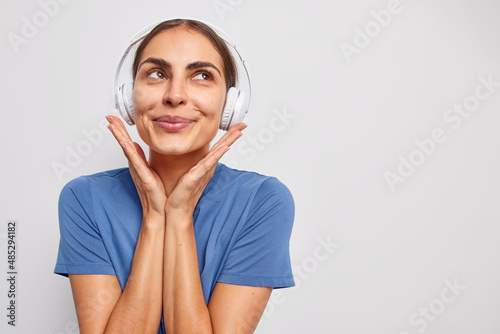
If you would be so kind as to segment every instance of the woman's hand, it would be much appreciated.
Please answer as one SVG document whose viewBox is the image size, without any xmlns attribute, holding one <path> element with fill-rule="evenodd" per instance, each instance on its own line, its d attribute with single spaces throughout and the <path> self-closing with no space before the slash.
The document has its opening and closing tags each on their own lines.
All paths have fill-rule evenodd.
<svg viewBox="0 0 500 334">
<path fill-rule="evenodd" d="M 121 146 L 128 160 L 130 173 L 135 184 L 141 203 L 144 217 L 160 216 L 164 218 L 165 212 L 164 210 L 167 199 L 163 183 L 157 173 L 149 166 L 144 153 L 140 145 L 132 141 L 122 121 L 117 116 L 107 116 L 106 119 L 111 123 L 107 126 Z"/>
<path fill-rule="evenodd" d="M 180 215 L 187 218 L 192 217 L 193 212 L 200 197 L 211 178 L 218 162 L 223 155 L 228 151 L 230 147 L 236 140 L 242 136 L 242 130 L 248 126 L 243 123 L 238 123 L 230 128 L 224 136 L 213 146 L 205 157 L 201 160 L 185 174 L 181 177 L 167 200 L 165 207 L 165 212 L 167 216 Z"/>
</svg>

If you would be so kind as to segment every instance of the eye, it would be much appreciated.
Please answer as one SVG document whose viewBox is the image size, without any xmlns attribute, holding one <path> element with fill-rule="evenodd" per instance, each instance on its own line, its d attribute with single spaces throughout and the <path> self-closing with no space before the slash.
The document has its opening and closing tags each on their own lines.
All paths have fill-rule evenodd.
<svg viewBox="0 0 500 334">
<path fill-rule="evenodd" d="M 148 76 L 149 78 L 158 79 L 163 79 L 165 78 L 165 74 L 160 70 L 156 69 L 154 69 L 148 72 Z"/>
<path fill-rule="evenodd" d="M 213 76 L 212 75 L 209 71 L 204 70 L 202 71 L 197 72 L 195 76 L 194 77 L 195 81 L 196 80 L 210 81 L 213 80 Z"/>
</svg>

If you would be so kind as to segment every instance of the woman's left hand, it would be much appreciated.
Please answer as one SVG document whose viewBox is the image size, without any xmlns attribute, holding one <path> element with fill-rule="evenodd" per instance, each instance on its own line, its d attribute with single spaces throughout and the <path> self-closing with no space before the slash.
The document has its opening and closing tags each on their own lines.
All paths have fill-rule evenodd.
<svg viewBox="0 0 500 334">
<path fill-rule="evenodd" d="M 165 207 L 165 212 L 167 216 L 167 222 L 169 216 L 180 215 L 187 218 L 192 216 L 193 212 L 200 197 L 211 178 L 218 162 L 223 155 L 228 151 L 230 147 L 236 140 L 242 136 L 242 130 L 248 126 L 243 123 L 238 123 L 230 128 L 224 136 L 213 146 L 205 157 L 201 160 L 185 174 L 181 177 L 173 190 L 167 199 Z"/>
</svg>

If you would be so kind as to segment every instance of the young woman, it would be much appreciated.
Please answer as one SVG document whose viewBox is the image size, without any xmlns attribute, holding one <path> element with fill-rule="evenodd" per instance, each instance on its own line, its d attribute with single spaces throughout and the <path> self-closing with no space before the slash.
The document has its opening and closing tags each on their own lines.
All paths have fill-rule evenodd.
<svg viewBox="0 0 500 334">
<path fill-rule="evenodd" d="M 61 239 L 55 273 L 69 276 L 81 333 L 253 333 L 261 317 L 273 289 L 294 286 L 289 256 L 289 242 L 294 216 L 294 202 L 289 190 L 276 178 L 229 168 L 217 161 L 242 134 L 245 124 L 237 123 L 210 149 L 210 144 L 218 130 L 229 87 L 235 84 L 237 72 L 234 60 L 225 43 L 210 27 L 198 21 L 177 19 L 160 23 L 142 40 L 136 52 L 132 71 L 134 80 L 133 95 L 134 120 L 140 137 L 149 147 L 149 162 L 138 144 L 132 142 L 123 123 L 116 116 L 108 116 L 109 127 L 128 160 L 129 167 L 77 178 L 68 183 L 61 192 L 59 207 Z"/>
</svg>

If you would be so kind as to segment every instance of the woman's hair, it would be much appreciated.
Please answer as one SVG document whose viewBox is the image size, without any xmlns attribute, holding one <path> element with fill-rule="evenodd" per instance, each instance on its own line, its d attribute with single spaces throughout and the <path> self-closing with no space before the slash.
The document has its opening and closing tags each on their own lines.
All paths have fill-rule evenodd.
<svg viewBox="0 0 500 334">
<path fill-rule="evenodd" d="M 225 42 L 211 27 L 199 21 L 186 19 L 173 19 L 160 23 L 155 27 L 143 38 L 136 51 L 132 67 L 133 79 L 135 81 L 138 69 L 140 59 L 145 48 L 151 40 L 154 37 L 161 32 L 172 28 L 181 27 L 194 30 L 200 33 L 209 39 L 209 40 L 220 55 L 223 61 L 225 81 L 228 88 L 236 85 L 237 79 L 237 72 L 234 59 Z"/>
</svg>

